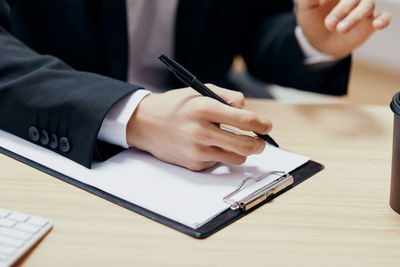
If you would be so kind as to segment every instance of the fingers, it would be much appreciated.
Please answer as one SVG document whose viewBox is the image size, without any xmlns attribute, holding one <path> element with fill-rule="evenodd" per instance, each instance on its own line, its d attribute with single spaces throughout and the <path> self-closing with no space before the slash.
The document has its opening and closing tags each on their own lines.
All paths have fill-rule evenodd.
<svg viewBox="0 0 400 267">
<path fill-rule="evenodd" d="M 248 155 L 262 152 L 265 146 L 265 142 L 257 137 L 242 136 L 227 132 L 219 128 L 219 123 L 232 122 L 227 124 L 236 125 L 243 129 L 256 130 L 262 133 L 270 130 L 270 122 L 248 111 L 226 105 L 208 97 L 202 97 L 190 88 L 174 90 L 161 94 L 150 94 L 142 100 L 129 121 L 127 129 L 127 142 L 137 148 L 148 152 L 164 161 L 198 171 L 209 168 L 219 162 L 223 162 L 231 164 L 242 164 Z M 208 85 L 218 94 L 237 107 L 242 107 L 244 103 L 244 96 L 240 93 Z"/>
<path fill-rule="evenodd" d="M 265 146 L 265 142 L 261 140 L 260 143 L 253 147 L 253 142 L 241 145 L 238 146 L 243 148 L 243 154 L 237 153 L 233 151 L 227 150 L 225 148 L 218 146 L 198 144 L 192 147 L 189 152 L 185 161 L 181 161 L 180 164 L 182 164 L 187 168 L 192 170 L 197 171 L 203 170 L 209 168 L 219 162 L 230 164 L 237 165 L 243 164 L 247 159 L 247 155 L 254 154 L 253 152 L 257 152 L 260 153 Z M 214 139 L 208 139 L 207 141 L 209 142 Z M 235 146 L 232 147 L 237 150 Z M 248 136 L 247 136 L 249 138 L 253 138 Z M 205 143 L 207 143 L 205 139 Z M 262 150 L 260 151 L 260 147 Z"/>
<path fill-rule="evenodd" d="M 187 162 L 179 162 L 185 167 L 191 170 L 196 171 L 201 171 L 209 168 L 213 166 L 217 163 L 220 162 L 234 165 L 238 165 L 242 164 L 246 161 L 247 157 L 233 152 L 227 151 L 219 147 L 211 146 L 198 146 L 192 152 L 191 150 L 190 158 L 186 158 Z"/>
<path fill-rule="evenodd" d="M 242 130 L 255 132 L 259 134 L 266 134 L 270 132 L 272 128 L 272 124 L 267 118 L 257 115 L 250 111 L 246 110 L 242 110 L 223 105 L 217 102 L 213 102 L 215 103 L 210 104 L 209 109 L 203 111 L 202 115 L 207 119 L 212 122 L 220 124 L 224 124 L 236 127 Z"/>
<path fill-rule="evenodd" d="M 237 134 L 223 130 L 219 126 L 219 124 L 225 124 L 249 131 L 254 131 L 264 134 L 270 131 L 272 126 L 270 121 L 249 111 L 235 108 L 222 104 L 215 100 L 207 98 L 201 98 L 196 100 L 191 106 L 193 114 L 196 114 L 194 118 L 199 124 L 195 127 L 188 125 L 183 136 L 187 136 L 196 144 L 190 147 L 188 155 L 191 159 L 188 168 L 192 170 L 199 170 L 204 169 L 205 162 L 211 163 L 214 162 L 222 162 L 230 164 L 242 164 L 249 155 L 262 153 L 266 145 L 265 141 L 257 137 Z M 227 94 L 226 96 L 230 94 L 229 90 L 225 90 Z M 217 92 L 222 95 L 221 90 Z"/>
<path fill-rule="evenodd" d="M 345 1 L 340 1 L 325 19 L 325 24 L 327 28 L 328 29 L 332 31 L 336 29 L 339 23 L 353 11 L 355 7 L 359 4 L 360 0 L 347 0 Z"/>
<path fill-rule="evenodd" d="M 375 4 L 375 0 L 347 0 L 345 1 L 340 1 L 325 19 L 325 24 L 326 28 L 332 31 L 336 30 L 339 33 L 344 34 L 350 31 L 362 22 L 369 20 L 373 21 L 370 29 L 372 32 L 375 28 L 377 30 L 382 29 L 388 26 L 390 22 L 391 18 L 389 13 L 385 12 L 382 13 L 374 19 Z"/>
<path fill-rule="evenodd" d="M 359 5 L 343 20 L 337 25 L 337 31 L 340 33 L 345 33 L 349 32 L 352 28 L 363 20 L 365 19 L 372 18 L 374 12 L 375 6 L 375 4 L 373 0 L 363 0 L 365 1 L 361 1 Z"/>
<path fill-rule="evenodd" d="M 205 146 L 212 146 L 219 147 L 225 150 L 230 151 L 243 156 L 247 156 L 253 154 L 257 154 L 261 153 L 264 149 L 266 144 L 265 141 L 260 138 L 251 136 L 237 134 L 220 129 L 217 125 L 211 125 L 213 126 L 197 131 L 194 135 L 198 143 Z"/>
<path fill-rule="evenodd" d="M 245 100 L 244 95 L 240 92 L 221 88 L 217 86 L 210 84 L 206 84 L 207 88 L 208 87 L 224 100 L 230 105 L 237 108 L 243 108 L 245 104 Z"/>
<path fill-rule="evenodd" d="M 387 12 L 382 12 L 375 16 L 374 22 L 373 20 L 373 25 L 374 29 L 379 30 L 386 28 L 390 23 L 391 21 L 391 15 Z"/>
<path fill-rule="evenodd" d="M 256 137 L 253 137 L 245 135 L 240 135 L 222 130 L 216 137 L 213 141 L 214 145 L 225 149 L 226 150 L 231 151 L 238 154 L 238 155 L 247 156 L 254 154 L 259 154 L 265 150 L 266 142 L 260 138 Z"/>
<path fill-rule="evenodd" d="M 202 162 L 220 162 L 237 165 L 242 164 L 246 161 L 247 157 L 233 152 L 227 151 L 219 147 L 213 146 L 206 147 L 200 146 L 199 146 L 195 152 L 193 154 L 197 160 L 205 160 Z"/>
<path fill-rule="evenodd" d="M 217 161 L 192 161 L 186 164 L 178 164 L 176 165 L 181 165 L 186 168 L 193 171 L 202 171 L 208 169 L 212 167 L 218 163 Z"/>
<path fill-rule="evenodd" d="M 232 107 L 222 104 L 216 100 L 209 98 L 207 99 L 208 103 L 205 105 L 204 101 L 199 101 L 197 110 L 194 112 L 199 117 L 218 124 L 225 124 L 233 126 L 246 131 L 253 131 L 259 134 L 267 134 L 272 128 L 272 123 L 267 118 L 257 115 L 250 111 L 239 109 L 244 106 L 244 97 L 242 93 L 217 87 L 208 83 L 207 86 L 208 86 L 226 101 L 232 103 Z"/>
</svg>

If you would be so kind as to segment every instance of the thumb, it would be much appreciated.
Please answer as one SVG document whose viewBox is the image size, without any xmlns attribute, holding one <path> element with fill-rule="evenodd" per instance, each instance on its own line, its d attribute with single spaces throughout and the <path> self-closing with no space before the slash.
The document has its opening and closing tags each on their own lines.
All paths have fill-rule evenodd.
<svg viewBox="0 0 400 267">
<path fill-rule="evenodd" d="M 208 87 L 224 100 L 230 105 L 237 108 L 241 109 L 244 107 L 245 103 L 245 99 L 243 93 L 236 91 L 226 89 L 216 86 L 212 84 L 206 84 L 207 88 Z"/>
</svg>

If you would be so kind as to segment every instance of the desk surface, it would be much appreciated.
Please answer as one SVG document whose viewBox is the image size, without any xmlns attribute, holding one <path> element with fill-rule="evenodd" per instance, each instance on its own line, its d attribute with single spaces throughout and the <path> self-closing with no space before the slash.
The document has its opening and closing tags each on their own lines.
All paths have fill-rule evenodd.
<svg viewBox="0 0 400 267">
<path fill-rule="evenodd" d="M 51 233 L 29 254 L 22 261 L 23 266 L 237 266 L 306 266 L 400 266 L 400 217 L 389 208 L 392 126 L 393 115 L 388 107 L 340 105 L 289 105 L 260 100 L 248 100 L 247 108 L 270 117 L 274 124 L 272 135 L 283 148 L 305 155 L 325 165 L 326 169 L 300 185 L 205 240 L 197 240 L 81 190 L 0 154 L 0 207 L 38 215 L 54 220 L 55 226 Z"/>
</svg>

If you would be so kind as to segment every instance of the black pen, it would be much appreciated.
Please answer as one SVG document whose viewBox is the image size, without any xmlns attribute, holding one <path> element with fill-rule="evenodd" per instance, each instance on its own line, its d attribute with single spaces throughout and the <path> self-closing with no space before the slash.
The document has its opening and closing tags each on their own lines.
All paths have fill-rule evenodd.
<svg viewBox="0 0 400 267">
<path fill-rule="evenodd" d="M 214 92 L 201 82 L 192 74 L 179 64 L 162 53 L 159 58 L 167 67 L 171 71 L 175 74 L 175 76 L 188 86 L 192 88 L 202 95 L 210 97 L 215 99 L 224 104 L 229 105 L 229 104 L 216 94 Z M 263 135 L 256 133 L 255 134 L 264 140 L 268 143 L 276 147 L 280 146 L 268 135 Z"/>
</svg>

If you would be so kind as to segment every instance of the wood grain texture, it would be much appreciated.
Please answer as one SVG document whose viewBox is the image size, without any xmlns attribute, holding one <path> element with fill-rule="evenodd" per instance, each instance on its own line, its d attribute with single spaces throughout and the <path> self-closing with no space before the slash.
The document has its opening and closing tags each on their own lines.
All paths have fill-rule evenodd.
<svg viewBox="0 0 400 267">
<path fill-rule="evenodd" d="M 275 124 L 271 134 L 283 148 L 305 155 L 325 165 L 326 169 L 300 185 L 205 240 L 197 240 L 148 219 L 83 191 L 0 154 L 0 207 L 7 208 L 50 218 L 55 222 L 54 229 L 20 262 L 21 266 L 245 266 L 400 266 L 400 216 L 391 210 L 388 203 L 391 159 L 392 125 L 393 116 L 388 107 L 347 105 L 291 105 L 259 100 L 248 100 L 248 108 L 269 117 Z"/>
</svg>

